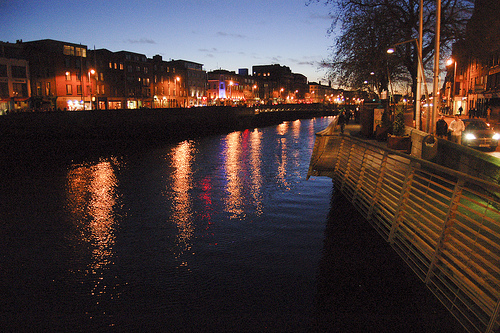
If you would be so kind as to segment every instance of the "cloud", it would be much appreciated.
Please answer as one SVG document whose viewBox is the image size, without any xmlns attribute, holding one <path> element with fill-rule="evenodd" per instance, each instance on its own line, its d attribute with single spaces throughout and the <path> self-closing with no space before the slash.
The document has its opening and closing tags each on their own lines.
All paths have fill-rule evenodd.
<svg viewBox="0 0 500 333">
<path fill-rule="evenodd" d="M 217 36 L 224 37 L 228 37 L 240 39 L 247 39 L 248 37 L 244 35 L 239 34 L 235 34 L 223 32 L 218 31 L 220 32 L 217 32 Z"/>
<path fill-rule="evenodd" d="M 154 40 L 145 38 L 141 38 L 137 40 L 128 39 L 124 41 L 127 43 L 134 44 L 157 44 Z"/>
<path fill-rule="evenodd" d="M 202 52 L 217 53 L 218 51 L 218 49 L 214 48 L 209 49 L 205 48 L 201 48 L 203 49 L 200 49 L 197 51 Z"/>
</svg>

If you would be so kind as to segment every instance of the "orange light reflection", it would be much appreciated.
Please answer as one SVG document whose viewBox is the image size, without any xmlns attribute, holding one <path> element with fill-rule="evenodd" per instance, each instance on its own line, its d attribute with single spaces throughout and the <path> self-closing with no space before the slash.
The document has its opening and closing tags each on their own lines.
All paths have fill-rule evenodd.
<svg viewBox="0 0 500 333">
<path fill-rule="evenodd" d="M 69 212 L 80 236 L 77 240 L 87 244 L 84 248 L 89 247 L 92 251 L 92 258 L 84 275 L 95 275 L 93 288 L 91 293 L 98 296 L 104 294 L 105 290 L 110 288 L 102 284 L 105 269 L 109 266 L 114 264 L 113 258 L 114 254 L 116 220 L 115 207 L 118 197 L 116 189 L 118 184 L 114 169 L 115 160 L 101 162 L 95 165 L 87 166 L 78 166 L 69 171 L 67 175 L 67 189 L 66 193 Z"/>
<path fill-rule="evenodd" d="M 172 200 L 173 209 L 172 218 L 178 229 L 177 242 L 177 250 L 176 257 L 179 259 L 181 255 L 190 250 L 192 245 L 191 242 L 194 232 L 194 227 L 192 218 L 193 208 L 193 204 L 190 192 L 193 187 L 192 163 L 193 163 L 194 150 L 193 143 L 189 141 L 184 141 L 172 150 L 172 164 L 174 171 L 172 174 L 172 189 L 174 193 Z M 180 266 L 188 266 L 187 262 L 183 261 Z"/>
</svg>

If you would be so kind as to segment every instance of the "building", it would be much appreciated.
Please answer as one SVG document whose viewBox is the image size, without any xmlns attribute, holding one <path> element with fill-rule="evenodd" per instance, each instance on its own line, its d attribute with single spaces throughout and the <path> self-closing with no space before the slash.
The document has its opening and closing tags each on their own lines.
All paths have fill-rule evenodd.
<svg viewBox="0 0 500 333">
<path fill-rule="evenodd" d="M 255 77 L 258 83 L 259 98 L 269 104 L 290 103 L 296 103 L 305 102 L 305 96 L 309 90 L 306 77 L 302 74 L 292 73 L 289 67 L 276 64 L 270 65 L 261 65 L 252 67 L 253 77 Z"/>
<path fill-rule="evenodd" d="M 31 75 L 32 108 L 46 110 L 80 110 L 84 108 L 90 108 L 91 93 L 90 90 L 87 51 L 87 46 L 73 43 L 45 39 L 37 41 L 25 42 L 20 43 L 23 49 L 23 53 L 29 63 Z"/>
<path fill-rule="evenodd" d="M 341 104 L 345 104 L 345 97 L 342 90 L 335 90 L 329 85 L 327 86 L 320 83 L 313 82 L 309 82 L 309 90 L 305 97 L 306 102 L 308 103 Z"/>
<path fill-rule="evenodd" d="M 500 10 L 500 2 L 488 0 L 476 0 L 473 14 L 467 25 L 466 38 L 456 43 L 453 47 L 452 61 L 448 63 L 444 95 L 447 99 L 446 106 L 450 108 L 450 113 L 456 114 L 462 108 L 462 115 L 469 115 L 473 109 L 476 116 L 487 117 L 487 109 L 491 109 L 490 119 L 500 122 L 500 40 L 498 36 L 498 29 L 500 25 L 500 18 L 497 14 Z"/>
<path fill-rule="evenodd" d="M 195 62 L 183 60 L 172 60 L 167 62 L 168 66 L 176 70 L 177 76 L 175 76 L 184 79 L 178 82 L 180 88 L 179 93 L 182 100 L 180 101 L 179 105 L 183 107 L 203 106 L 207 104 L 206 92 L 207 78 L 206 72 L 203 68 L 203 65 Z"/>
<path fill-rule="evenodd" d="M 259 98 L 269 104 L 275 104 L 284 103 L 289 95 L 294 95 L 295 91 L 293 85 L 293 75 L 289 67 L 276 64 L 264 65 L 253 66 L 252 69 L 253 76 L 257 79 L 258 82 Z"/>
<path fill-rule="evenodd" d="M 23 57 L 22 47 L 20 43 L 6 43 L 0 42 L 0 115 L 10 112 L 27 109 L 29 108 L 29 99 L 31 95 L 30 74 L 28 61 Z"/>
<path fill-rule="evenodd" d="M 253 105 L 258 103 L 257 94 L 258 90 L 257 86 L 257 82 L 252 76 L 237 74 L 233 71 L 219 69 L 207 73 L 207 95 L 209 105 Z M 239 72 L 245 74 L 244 70 Z"/>
</svg>

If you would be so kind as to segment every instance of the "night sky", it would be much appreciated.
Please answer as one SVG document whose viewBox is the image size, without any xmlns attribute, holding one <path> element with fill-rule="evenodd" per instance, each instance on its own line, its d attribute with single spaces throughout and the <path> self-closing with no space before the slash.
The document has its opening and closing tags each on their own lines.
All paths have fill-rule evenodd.
<svg viewBox="0 0 500 333">
<path fill-rule="evenodd" d="M 221 68 L 237 72 L 239 68 L 247 68 L 251 71 L 252 65 L 282 64 L 291 68 L 292 72 L 306 75 L 309 81 L 320 81 L 324 76 L 324 71 L 319 69 L 318 62 L 328 57 L 334 39 L 326 33 L 332 21 L 329 15 L 330 8 L 317 3 L 306 6 L 307 0 L 225 0 L 217 1 L 199 0 L 159 1 L 103 0 L 99 1 L 53 0 L 46 1 L 32 0 L 0 0 L 0 11 L 4 19 L 0 31 L 0 41 L 7 42 L 51 39 L 87 45 L 89 49 L 105 48 L 115 52 L 122 50 L 141 53 L 150 58 L 157 54 L 162 55 L 164 60 L 181 59 L 204 64 L 204 69 L 209 71 Z"/>
</svg>

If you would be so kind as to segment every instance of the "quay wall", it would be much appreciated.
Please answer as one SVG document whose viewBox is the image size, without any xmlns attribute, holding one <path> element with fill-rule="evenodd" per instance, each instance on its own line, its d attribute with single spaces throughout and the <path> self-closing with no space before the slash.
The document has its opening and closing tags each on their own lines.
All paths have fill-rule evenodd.
<svg viewBox="0 0 500 333">
<path fill-rule="evenodd" d="M 309 118 L 333 114 L 333 109 L 315 105 L 303 106 L 272 106 L 256 108 L 234 107 L 210 107 L 167 109 L 107 110 L 102 110 L 75 112 L 67 112 L 18 113 L 0 116 L 0 132 L 4 142 L 19 140 L 48 141 L 56 139 L 97 140 L 174 140 L 226 132 L 237 130 L 278 124 L 283 121 L 304 118 Z"/>
</svg>

